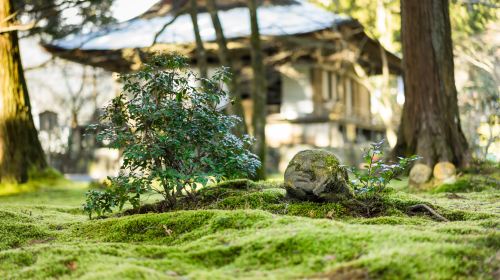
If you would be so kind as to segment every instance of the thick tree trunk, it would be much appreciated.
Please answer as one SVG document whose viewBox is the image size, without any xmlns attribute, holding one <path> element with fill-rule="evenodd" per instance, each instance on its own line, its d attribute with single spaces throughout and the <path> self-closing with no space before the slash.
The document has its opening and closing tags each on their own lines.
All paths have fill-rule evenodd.
<svg viewBox="0 0 500 280">
<path fill-rule="evenodd" d="M 239 69 L 236 69 L 235 64 L 230 57 L 229 51 L 227 46 L 227 42 L 218 16 L 217 7 L 214 0 L 206 0 L 206 6 L 209 13 L 210 14 L 216 35 L 216 39 L 218 46 L 218 55 L 220 62 L 223 66 L 229 67 L 233 75 L 229 88 L 233 104 L 229 109 L 229 113 L 236 115 L 241 118 L 242 122 L 238 127 L 236 132 L 239 136 L 247 133 L 247 129 L 245 119 L 243 107 L 241 101 L 241 90 L 240 92 L 238 77 L 239 79 Z"/>
<path fill-rule="evenodd" d="M 201 36 L 199 30 L 198 22 L 197 17 L 198 9 L 197 4 L 197 0 L 190 0 L 190 16 L 192 21 L 193 27 L 193 31 L 195 36 L 196 46 L 197 58 L 197 62 L 201 77 L 206 78 L 207 76 L 207 62 L 206 53 Z"/>
<path fill-rule="evenodd" d="M 253 74 L 252 96 L 253 100 L 253 118 L 252 120 L 254 136 L 256 138 L 255 149 L 256 153 L 259 157 L 261 159 L 262 165 L 257 174 L 258 179 L 265 179 L 266 175 L 266 157 L 267 151 L 265 131 L 267 112 L 267 97 L 265 73 L 261 48 L 259 26 L 258 28 L 257 9 L 257 5 L 256 0 L 249 0 L 248 5 L 250 13 L 251 27 L 251 54 Z"/>
<path fill-rule="evenodd" d="M 34 168 L 40 169 L 46 167 L 46 162 L 42 148 L 38 139 L 37 132 L 34 125 L 30 107 L 30 103 L 19 52 L 17 32 L 0 33 L 0 138 L 0 181 L 6 181 L 25 182 L 28 178 L 28 173 L 29 169 Z M 0 27 L 7 27 L 12 20 L 6 20 L 13 12 L 11 0 L 0 0 Z"/>
<path fill-rule="evenodd" d="M 454 69 L 448 0 L 425 0 L 421 1 L 401 0 L 403 57 L 405 89 L 405 103 L 403 108 L 402 119 L 398 134 L 398 141 L 394 150 L 394 154 L 399 155 L 417 154 L 423 157 L 423 162 L 431 166 L 440 161 L 450 161 L 459 166 L 465 166 L 469 160 L 469 154 L 467 142 L 461 128 L 457 100 L 457 92 L 454 79 Z"/>
</svg>

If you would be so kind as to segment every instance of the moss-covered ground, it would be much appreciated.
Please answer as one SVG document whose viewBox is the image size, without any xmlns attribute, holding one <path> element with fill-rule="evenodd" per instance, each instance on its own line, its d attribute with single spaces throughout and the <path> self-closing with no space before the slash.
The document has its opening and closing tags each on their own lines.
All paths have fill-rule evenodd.
<svg viewBox="0 0 500 280">
<path fill-rule="evenodd" d="M 41 183 L 37 191 L 0 196 L 0 279 L 286 279 L 500 279 L 500 187 L 491 180 L 484 184 L 482 175 L 467 175 L 454 185 L 442 186 L 427 192 L 408 191 L 405 181 L 394 184 L 377 203 L 377 211 L 367 214 L 367 209 L 355 211 L 357 206 L 350 203 L 303 203 L 287 200 L 280 181 L 253 182 L 234 181 L 204 189 L 195 204 L 180 204 L 177 210 L 159 214 L 113 215 L 103 219 L 91 220 L 80 210 L 87 186 L 66 181 Z M 450 221 L 442 223 L 423 213 L 411 217 L 405 210 L 410 206 L 423 203 L 431 207 Z M 467 185 L 461 181 L 469 179 L 474 182 Z M 151 196 L 149 203 L 158 198 Z"/>
</svg>

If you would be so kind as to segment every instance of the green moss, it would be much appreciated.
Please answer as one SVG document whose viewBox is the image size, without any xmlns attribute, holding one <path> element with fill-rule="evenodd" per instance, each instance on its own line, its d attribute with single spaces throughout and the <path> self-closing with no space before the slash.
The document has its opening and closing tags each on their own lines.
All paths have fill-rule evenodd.
<svg viewBox="0 0 500 280">
<path fill-rule="evenodd" d="M 236 179 L 234 180 L 230 180 L 224 181 L 216 185 L 217 188 L 222 189 L 235 189 L 246 190 L 258 187 L 259 185 L 252 181 L 247 179 Z"/>
<path fill-rule="evenodd" d="M 0 184 L 0 197 L 19 193 L 33 192 L 47 186 L 57 186 L 64 185 L 69 183 L 59 172 L 52 168 L 48 168 L 43 170 L 29 170 L 29 178 L 28 182 L 20 184 L 13 182 L 4 182 Z"/>
<path fill-rule="evenodd" d="M 202 191 L 206 196 L 200 200 L 196 210 L 173 211 L 166 213 L 123 216 L 89 221 L 77 209 L 83 198 L 84 189 L 73 188 L 44 190 L 38 194 L 41 202 L 37 202 L 36 193 L 28 193 L 7 197 L 0 197 L 0 226 L 9 225 L 0 234 L 0 243 L 5 239 L 20 238 L 18 244 L 5 246 L 0 250 L 0 279 L 236 279 L 299 279 L 319 277 L 334 279 L 370 278 L 375 279 L 494 279 L 494 273 L 499 267 L 496 255 L 500 242 L 499 232 L 498 194 L 493 191 L 464 193 L 461 199 L 447 198 L 446 194 L 408 194 L 396 191 L 388 191 L 375 203 L 383 210 L 374 218 L 363 218 L 346 204 L 302 202 L 288 200 L 280 182 L 259 182 L 242 181 L 219 187 L 211 187 Z M 406 207 L 425 202 L 447 217 L 456 216 L 456 221 L 438 223 L 427 216 L 406 216 Z"/>
<path fill-rule="evenodd" d="M 119 219 L 109 219 L 98 221 L 90 222 L 83 225 L 78 224 L 72 230 L 72 235 L 85 236 L 91 238 L 96 238 L 103 241 L 146 242 L 153 243 L 159 242 L 164 244 L 172 242 L 182 237 L 187 232 L 192 234 L 193 230 L 206 224 L 210 219 L 213 214 L 209 212 L 189 211 L 181 212 L 158 214 L 150 214 L 130 216 Z"/>
<path fill-rule="evenodd" d="M 19 269 L 23 267 L 27 267 L 33 265 L 36 261 L 36 256 L 30 252 L 24 251 L 11 251 L 7 252 L 0 252 L 0 271 L 14 271 Z"/>
<path fill-rule="evenodd" d="M 452 184 L 445 184 L 441 185 L 434 190 L 435 193 L 446 192 L 465 192 L 470 190 L 474 190 L 475 185 L 471 184 L 468 180 L 459 179 L 461 180 L 459 180 Z"/>
<path fill-rule="evenodd" d="M 500 248 L 500 232 L 496 231 L 490 231 L 485 235 L 483 235 L 478 238 L 477 242 L 480 246 L 483 245 L 488 247 L 492 249 L 496 249 Z"/>
<path fill-rule="evenodd" d="M 194 204 L 181 202 L 177 205 L 176 210 L 208 209 L 234 210 L 239 209 L 255 209 L 264 210 L 274 214 L 298 216 L 313 218 L 346 219 L 354 217 L 369 217 L 388 216 L 407 217 L 408 208 L 417 204 L 425 204 L 450 220 L 474 220 L 492 217 L 489 213 L 459 209 L 452 209 L 438 205 L 431 199 L 425 199 L 420 195 L 407 193 L 390 188 L 386 188 L 380 195 L 375 197 L 371 196 L 342 201 L 337 203 L 303 202 L 288 198 L 282 183 L 278 181 L 268 182 L 254 182 L 246 180 L 234 180 L 200 190 L 198 202 Z M 424 213 L 421 215 L 429 215 Z"/>
<path fill-rule="evenodd" d="M 371 225 L 427 225 L 434 222 L 424 218 L 418 217 L 409 217 L 387 216 L 381 216 L 383 217 L 367 218 L 359 218 L 350 220 L 351 223 L 355 223 Z"/>
<path fill-rule="evenodd" d="M 28 243 L 29 242 L 44 242 L 51 236 L 39 226 L 35 225 L 33 221 L 28 216 L 7 211 L 0 211 L 0 251 L 11 248 L 19 247 Z"/>
<path fill-rule="evenodd" d="M 306 217 L 313 218 L 330 218 L 328 219 L 336 218 L 344 216 L 347 212 L 344 206 L 338 203 L 323 203 L 305 202 L 299 203 L 295 202 L 288 205 L 285 209 L 284 213 L 289 215 Z"/>
<path fill-rule="evenodd" d="M 500 219 L 494 218 L 489 218 L 491 219 L 486 219 L 480 222 L 479 225 L 486 228 L 495 229 L 500 228 Z"/>
<path fill-rule="evenodd" d="M 215 201 L 209 208 L 222 209 L 260 209 L 265 208 L 270 204 L 278 204 L 284 201 L 285 194 L 284 190 L 280 189 L 269 189 L 264 191 L 256 192 L 252 192 L 240 194 L 232 195 L 226 197 L 219 201 Z"/>
<path fill-rule="evenodd" d="M 46 168 L 42 170 L 30 170 L 29 174 L 29 179 L 30 181 L 35 180 L 59 180 L 64 178 L 62 174 L 58 171 L 56 169 L 50 168 Z"/>
<path fill-rule="evenodd" d="M 76 224 L 57 244 L 27 248 L 24 252 L 12 251 L 8 256 L 0 254 L 5 275 L 13 278 L 26 279 L 42 279 L 52 277 L 66 279 L 82 277 L 89 279 L 131 279 L 136 278 L 166 279 L 181 277 L 197 279 L 272 278 L 279 279 L 302 278 L 323 273 L 337 273 L 343 266 L 363 270 L 372 278 L 392 279 L 401 277 L 406 279 L 439 278 L 486 278 L 493 269 L 485 262 L 495 251 L 498 237 L 470 222 L 451 223 L 443 228 L 443 224 L 420 219 L 415 223 L 408 220 L 382 218 L 368 219 L 374 223 L 359 224 L 365 219 L 352 220 L 348 223 L 327 220 L 275 215 L 263 211 L 247 210 L 226 211 L 216 210 L 199 210 L 170 213 L 139 215 Z M 167 225 L 172 231 L 172 236 L 167 236 L 162 225 Z M 460 233 L 452 229 L 464 228 Z"/>
<path fill-rule="evenodd" d="M 500 189 L 500 180 L 490 176 L 476 175 L 474 176 L 468 175 L 459 178 L 456 182 L 449 184 L 444 184 L 439 186 L 433 190 L 433 193 L 441 193 L 445 192 L 454 193 L 473 192 L 477 192 L 494 189 Z"/>
</svg>

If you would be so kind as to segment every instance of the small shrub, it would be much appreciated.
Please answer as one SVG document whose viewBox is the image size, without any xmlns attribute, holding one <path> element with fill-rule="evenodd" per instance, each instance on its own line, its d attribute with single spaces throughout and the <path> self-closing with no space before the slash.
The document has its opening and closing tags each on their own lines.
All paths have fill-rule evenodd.
<svg viewBox="0 0 500 280">
<path fill-rule="evenodd" d="M 382 159 L 384 154 L 383 155 L 382 147 L 384 143 L 384 139 L 380 142 L 372 143 L 368 149 L 363 154 L 363 161 L 366 166 L 366 170 L 360 170 L 354 167 L 346 166 L 347 170 L 354 175 L 355 179 L 351 180 L 350 182 L 356 194 L 361 195 L 377 195 L 384 191 L 387 185 L 391 180 L 395 179 L 397 180 L 399 175 L 414 161 L 415 161 L 421 158 L 415 155 L 407 158 L 405 157 L 398 157 L 398 161 L 394 163 L 387 163 Z"/>
<path fill-rule="evenodd" d="M 222 179 L 248 176 L 253 174 L 260 164 L 258 158 L 248 150 L 252 142 L 249 136 L 237 137 L 231 131 L 241 120 L 237 117 L 224 114 L 219 107 L 227 95 L 222 88 L 222 83 L 228 80 L 227 70 L 222 69 L 209 79 L 199 78 L 189 69 L 185 57 L 161 55 L 155 57 L 138 72 L 120 76 L 123 83 L 123 93 L 113 99 L 105 109 L 98 139 L 113 148 L 117 148 L 123 150 L 123 163 L 118 177 L 110 178 L 112 187 L 103 194 L 97 191 L 90 191 L 87 196 L 87 203 L 84 207 L 87 212 L 108 212 L 114 207 L 122 207 L 128 200 L 134 207 L 139 204 L 140 195 L 149 191 L 155 191 L 163 195 L 167 202 L 174 205 L 180 195 L 194 198 L 197 189 L 206 185 L 210 182 L 218 182 Z"/>
</svg>

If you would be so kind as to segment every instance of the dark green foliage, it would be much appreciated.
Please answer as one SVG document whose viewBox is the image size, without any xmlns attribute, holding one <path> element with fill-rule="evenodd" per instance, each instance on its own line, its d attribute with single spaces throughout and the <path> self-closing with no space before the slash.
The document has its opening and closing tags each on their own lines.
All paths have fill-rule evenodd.
<svg viewBox="0 0 500 280">
<path fill-rule="evenodd" d="M 260 163 L 256 156 L 250 152 L 251 138 L 245 135 L 241 139 L 233 134 L 232 130 L 240 121 L 238 117 L 225 115 L 220 107 L 227 95 L 222 88 L 222 83 L 228 79 L 225 69 L 218 70 L 211 79 L 199 78 L 189 70 L 186 58 L 178 56 L 159 55 L 155 57 L 138 72 L 130 74 L 122 75 L 123 93 L 113 99 L 110 105 L 105 108 L 103 123 L 100 127 L 99 139 L 109 143 L 109 147 L 121 149 L 123 153 L 123 162 L 119 176 L 111 179 L 111 188 L 105 195 L 94 191 L 89 193 L 85 210 L 90 213 L 94 211 L 98 213 L 108 212 L 115 206 L 122 207 L 125 202 L 130 202 L 134 207 L 138 207 L 140 195 L 149 191 L 157 192 L 163 195 L 167 203 L 175 205 L 179 197 L 187 196 L 194 200 L 197 189 L 211 182 L 218 182 L 222 179 L 244 177 L 254 174 Z"/>
<path fill-rule="evenodd" d="M 362 171 L 354 167 L 345 166 L 357 179 L 351 180 L 351 184 L 355 191 L 359 195 L 368 195 L 379 194 L 384 191 L 387 185 L 391 180 L 395 179 L 414 161 L 415 161 L 421 158 L 415 155 L 408 158 L 402 157 L 398 157 L 398 162 L 390 164 L 391 163 L 386 163 L 382 160 L 383 154 L 382 147 L 385 141 L 383 140 L 379 142 L 371 144 L 371 147 L 366 150 L 363 155 L 363 161 L 366 166 L 366 170 Z"/>
<path fill-rule="evenodd" d="M 134 201 L 128 197 L 120 197 L 116 191 L 120 188 L 115 188 L 112 190 L 101 191 L 97 190 L 89 190 L 86 194 L 86 202 L 83 206 L 83 210 L 88 214 L 90 219 L 92 217 L 92 213 L 95 213 L 99 217 L 103 216 L 106 213 L 111 213 L 114 207 L 118 207 L 121 209 L 126 201 Z"/>
</svg>

